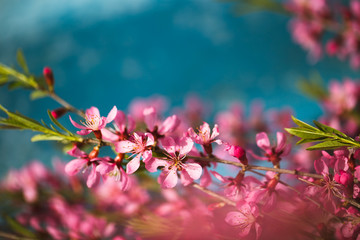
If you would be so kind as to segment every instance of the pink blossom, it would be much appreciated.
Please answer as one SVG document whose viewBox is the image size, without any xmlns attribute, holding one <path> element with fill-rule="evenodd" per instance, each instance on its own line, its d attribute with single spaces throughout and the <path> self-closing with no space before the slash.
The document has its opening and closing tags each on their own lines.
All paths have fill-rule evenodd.
<svg viewBox="0 0 360 240">
<path fill-rule="evenodd" d="M 211 143 L 216 142 L 214 143 L 221 144 L 222 144 L 222 140 L 216 139 L 219 134 L 218 126 L 219 125 L 215 124 L 211 134 L 211 132 L 210 127 L 208 123 L 204 122 L 200 127 L 197 135 L 193 129 L 194 128 L 189 128 L 188 131 L 188 136 L 195 142 L 202 145 L 207 154 L 211 155 L 212 153 L 212 148 Z"/>
<path fill-rule="evenodd" d="M 152 152 L 151 148 L 154 144 L 154 138 L 152 134 L 150 133 L 145 133 L 144 135 L 140 135 L 134 132 L 132 138 L 129 140 L 125 140 L 115 143 L 115 150 L 120 153 L 132 153 L 132 157 L 135 157 L 127 164 L 126 171 L 127 174 L 131 174 L 135 172 L 140 166 L 140 163 L 141 157 L 145 163 L 146 162 L 152 158 Z"/>
<path fill-rule="evenodd" d="M 349 79 L 345 79 L 342 83 L 335 81 L 331 81 L 330 84 L 329 91 L 329 95 L 327 99 L 325 99 L 324 104 L 325 108 L 329 111 L 335 114 L 340 115 L 349 111 L 350 111 L 356 106 L 357 102 L 358 93 L 357 88 L 357 84 L 353 81 Z"/>
<path fill-rule="evenodd" d="M 242 147 L 235 145 L 226 144 L 226 146 L 225 151 L 226 151 L 232 156 L 238 159 L 239 159 L 242 164 L 246 165 L 248 164 L 248 160 L 247 159 L 245 150 Z"/>
<path fill-rule="evenodd" d="M 109 129 L 105 128 L 101 129 L 103 140 L 114 142 L 121 140 L 124 140 L 128 138 L 130 133 L 135 129 L 135 122 L 133 118 L 130 115 L 126 116 L 124 112 L 118 110 L 114 119 L 113 126 L 114 124 L 114 129 Z"/>
<path fill-rule="evenodd" d="M 109 177 L 113 178 L 116 182 L 118 182 L 120 188 L 124 191 L 128 189 L 129 185 L 129 178 L 120 163 L 120 167 L 116 162 L 107 161 L 101 160 L 103 161 L 99 161 L 99 165 L 96 167 L 96 171 L 100 173 L 105 179 L 105 180 Z"/>
<path fill-rule="evenodd" d="M 103 129 L 106 125 L 108 123 L 112 121 L 115 117 L 117 113 L 117 109 L 115 105 L 109 113 L 107 117 L 101 117 L 99 110 L 95 107 L 91 107 L 91 108 L 86 110 L 85 115 L 85 122 L 82 122 L 83 125 L 81 125 L 72 120 L 71 116 L 69 116 L 71 123 L 77 128 L 82 129 L 81 131 L 77 131 L 78 134 L 82 135 L 86 135 L 92 132 L 96 133 L 100 133 L 99 130 Z M 99 138 L 101 139 L 101 134 Z"/>
<path fill-rule="evenodd" d="M 291 145 L 286 143 L 286 137 L 285 133 L 277 132 L 277 142 L 276 146 L 271 146 L 270 141 L 267 134 L 265 132 L 261 132 L 256 135 L 256 142 L 258 147 L 259 147 L 265 151 L 265 156 L 269 159 L 267 160 L 273 162 L 273 164 L 277 164 L 281 159 L 281 156 L 285 156 L 288 155 L 291 149 Z"/>
<path fill-rule="evenodd" d="M 77 158 L 73 160 L 66 164 L 65 168 L 65 172 L 70 176 L 73 176 L 79 172 L 83 169 L 84 169 L 83 173 L 84 172 L 91 166 L 92 168 L 89 175 L 88 174 L 87 182 L 87 186 L 90 188 L 97 184 L 98 183 L 100 179 L 100 175 L 99 174 L 96 170 L 96 166 L 95 162 L 103 159 L 97 157 L 99 151 L 99 147 L 95 147 L 93 151 L 88 155 L 88 154 L 82 151 L 75 145 L 74 146 L 71 150 L 70 149 L 67 153 L 72 156 Z"/>
<path fill-rule="evenodd" d="M 159 137 L 165 135 L 165 134 L 174 132 L 179 125 L 180 123 L 180 119 L 175 115 L 173 115 L 167 118 L 162 122 L 159 120 L 158 115 L 154 107 L 152 107 L 144 109 L 144 119 L 148 129 L 154 136 L 158 136 Z"/>
<path fill-rule="evenodd" d="M 181 181 L 184 186 L 188 185 L 193 182 L 193 180 L 199 179 L 202 173 L 202 168 L 199 164 L 195 163 L 188 162 L 186 163 L 183 161 L 192 148 L 194 143 L 190 138 L 186 137 L 182 137 L 176 142 L 173 138 L 169 137 L 165 137 L 160 140 L 161 144 L 165 150 L 168 160 L 160 162 L 158 166 L 164 166 L 163 171 L 159 176 L 158 181 L 163 188 L 172 188 L 176 186 L 178 180 L 177 171 L 180 171 L 180 175 Z"/>
<path fill-rule="evenodd" d="M 259 211 L 256 205 L 242 201 L 240 201 L 237 205 L 238 211 L 233 211 L 228 213 L 225 219 L 227 223 L 240 229 L 241 232 L 239 233 L 240 237 L 245 237 L 249 235 L 251 230 L 255 228 L 256 239 L 260 238 L 261 232 L 261 227 L 259 223 L 258 224 L 257 219 L 259 216 Z"/>
</svg>

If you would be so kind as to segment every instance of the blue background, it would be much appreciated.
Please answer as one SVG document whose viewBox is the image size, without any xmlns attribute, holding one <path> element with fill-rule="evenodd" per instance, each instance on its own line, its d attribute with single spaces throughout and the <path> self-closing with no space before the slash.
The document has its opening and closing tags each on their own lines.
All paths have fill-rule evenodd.
<svg viewBox="0 0 360 240">
<path fill-rule="evenodd" d="M 197 1 L 184 0 L 162 1 L 149 0 L 93 1 L 18 1 L 0 1 L 0 62 L 9 65 L 15 64 L 16 49 L 23 48 L 31 73 L 40 75 L 44 66 L 49 66 L 54 70 L 57 93 L 77 107 L 83 109 L 96 105 L 105 116 L 114 104 L 120 109 L 125 110 L 131 100 L 137 97 L 147 97 L 156 94 L 164 95 L 169 99 L 172 106 L 181 106 L 187 93 L 195 93 L 201 96 L 216 110 L 223 110 L 233 101 L 242 101 L 246 107 L 254 99 L 261 98 L 267 108 L 291 106 L 299 118 L 310 121 L 315 118 L 322 112 L 315 102 L 303 96 L 296 87 L 296 83 L 300 77 L 307 76 L 316 69 L 327 82 L 331 79 L 341 79 L 345 76 L 356 76 L 356 72 L 352 71 L 348 65 L 335 59 L 323 59 L 315 65 L 310 65 L 305 51 L 292 41 L 288 28 L 289 17 L 273 13 L 261 12 L 240 16 L 235 15 L 233 3 L 209 0 Z M 9 167 L 19 167 L 29 160 L 38 159 L 49 162 L 53 156 L 64 157 L 60 151 L 54 151 L 52 143 L 29 143 L 32 132 L 0 131 L 0 151 L 2 158 L 0 162 L 0 174 L 4 174 Z M 29 102 L 29 92 L 22 90 L 9 91 L 3 86 L 0 90 L 0 103 L 12 111 L 17 110 L 36 119 L 48 119 L 45 111 L 59 106 L 50 99 L 42 99 Z"/>
</svg>

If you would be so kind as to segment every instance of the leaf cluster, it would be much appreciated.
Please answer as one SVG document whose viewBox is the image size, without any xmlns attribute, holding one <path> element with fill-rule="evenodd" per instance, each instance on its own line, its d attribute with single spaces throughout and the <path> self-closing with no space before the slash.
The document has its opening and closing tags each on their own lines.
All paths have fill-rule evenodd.
<svg viewBox="0 0 360 240">
<path fill-rule="evenodd" d="M 19 88 L 22 88 L 34 90 L 31 94 L 31 99 L 35 99 L 47 96 L 48 95 L 47 86 L 45 82 L 43 77 L 36 77 L 30 73 L 24 56 L 22 51 L 18 49 L 17 56 L 17 62 L 20 67 L 22 71 L 18 71 L 13 67 L 5 66 L 7 65 L 0 64 L 0 86 L 7 84 L 9 89 L 12 90 Z"/>
<path fill-rule="evenodd" d="M 292 116 L 293 122 L 299 127 L 287 128 L 284 129 L 291 134 L 301 138 L 297 143 L 298 144 L 314 142 L 318 143 L 306 149 L 309 150 L 329 150 L 336 149 L 342 147 L 353 147 L 358 148 L 360 147 L 360 143 L 355 141 L 355 140 L 340 131 L 318 122 L 313 120 L 315 127 L 308 124 L 299 120 Z"/>
<path fill-rule="evenodd" d="M 49 118 L 50 118 L 53 124 L 47 125 L 42 119 L 41 123 L 35 120 L 25 116 L 19 113 L 15 113 L 11 112 L 6 109 L 0 104 L 0 110 L 7 114 L 8 118 L 4 118 L 0 117 L 0 129 L 11 129 L 30 130 L 42 133 L 36 135 L 32 137 L 31 141 L 40 141 L 47 140 L 60 141 L 65 143 L 72 142 L 81 142 L 84 140 L 76 136 L 68 130 L 55 119 L 52 115 L 50 111 L 48 111 Z M 55 128 L 56 125 L 59 129 Z"/>
</svg>

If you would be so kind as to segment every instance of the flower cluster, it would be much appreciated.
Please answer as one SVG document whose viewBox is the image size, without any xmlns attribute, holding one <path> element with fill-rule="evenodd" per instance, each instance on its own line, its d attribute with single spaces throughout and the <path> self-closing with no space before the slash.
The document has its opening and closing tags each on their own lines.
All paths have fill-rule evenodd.
<svg viewBox="0 0 360 240">
<path fill-rule="evenodd" d="M 290 23 L 290 29 L 293 35 L 294 40 L 309 52 L 312 61 L 316 61 L 323 55 L 324 51 L 330 56 L 336 56 L 342 60 L 349 59 L 351 67 L 357 70 L 360 66 L 359 28 L 360 26 L 360 2 L 357 0 L 352 0 L 346 5 L 340 2 L 332 2 L 328 0 L 291 0 L 286 3 L 285 8 L 293 14 L 294 16 Z M 326 39 L 326 43 L 324 49 L 322 41 L 328 35 L 325 33 L 330 33 L 332 37 Z"/>
</svg>

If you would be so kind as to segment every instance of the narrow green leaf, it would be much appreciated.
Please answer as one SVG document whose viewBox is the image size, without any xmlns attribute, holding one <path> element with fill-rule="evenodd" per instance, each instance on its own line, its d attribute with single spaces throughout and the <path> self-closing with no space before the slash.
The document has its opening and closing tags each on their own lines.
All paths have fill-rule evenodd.
<svg viewBox="0 0 360 240">
<path fill-rule="evenodd" d="M 61 141 L 65 140 L 64 137 L 51 135 L 42 134 L 38 134 L 38 135 L 33 136 L 31 139 L 32 142 L 41 141 Z"/>
<path fill-rule="evenodd" d="M 29 73 L 29 71 L 24 55 L 22 50 L 20 49 L 18 49 L 17 54 L 17 61 L 18 63 L 24 71 L 25 73 Z"/>
<path fill-rule="evenodd" d="M 324 141 L 326 142 L 319 143 L 315 145 L 308 148 L 306 149 L 309 150 L 327 150 L 338 149 L 336 148 L 351 146 L 351 144 L 338 142 L 339 141 Z"/>
<path fill-rule="evenodd" d="M 34 238 L 35 240 L 36 236 L 36 235 L 32 232 L 23 226 L 15 220 L 11 218 L 8 216 L 6 216 L 6 221 L 9 225 L 12 230 L 17 233 L 25 237 Z"/>
<path fill-rule="evenodd" d="M 22 82 L 14 81 L 12 82 L 8 85 L 8 89 L 10 90 L 14 90 L 20 88 L 27 88 L 30 86 Z"/>
<path fill-rule="evenodd" d="M 293 116 L 291 116 L 291 117 L 295 124 L 299 126 L 300 127 L 302 127 L 310 130 L 317 131 L 319 130 L 314 127 L 298 119 Z"/>
<path fill-rule="evenodd" d="M 306 129 L 300 128 L 285 128 L 286 131 L 293 135 L 297 136 L 301 138 L 308 139 L 312 139 L 315 141 L 318 139 L 325 138 L 329 137 L 324 133 L 319 131 L 315 132 Z"/>
<path fill-rule="evenodd" d="M 352 139 L 350 138 L 345 134 L 340 131 L 337 130 L 333 128 L 323 124 L 319 122 L 314 120 L 315 121 L 313 121 L 316 126 L 321 130 L 324 132 L 329 133 L 333 133 L 339 136 L 340 137 L 341 137 L 348 139 Z"/>
<path fill-rule="evenodd" d="M 329 140 L 329 141 L 333 139 L 330 138 L 322 138 L 318 139 L 315 139 L 317 140 L 311 139 L 302 139 L 300 140 L 296 143 L 297 145 L 307 143 L 316 142 L 320 142 L 324 141 Z"/>
<path fill-rule="evenodd" d="M 40 90 L 35 90 L 31 92 L 30 97 L 31 100 L 35 100 L 40 98 L 44 98 L 44 97 L 48 96 L 48 93 Z"/>
<path fill-rule="evenodd" d="M 68 130 L 61 124 L 60 123 L 57 119 L 55 119 L 51 113 L 50 109 L 49 111 L 48 109 L 48 115 L 52 122 L 61 129 L 66 132 L 71 136 L 74 134 Z"/>
</svg>

